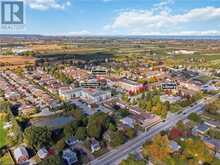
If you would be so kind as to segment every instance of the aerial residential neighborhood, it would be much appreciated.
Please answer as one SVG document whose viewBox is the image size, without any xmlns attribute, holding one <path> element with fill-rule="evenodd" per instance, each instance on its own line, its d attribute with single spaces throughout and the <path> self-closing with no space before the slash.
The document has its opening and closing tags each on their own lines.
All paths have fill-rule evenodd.
<svg viewBox="0 0 220 165">
<path fill-rule="evenodd" d="M 220 3 L 216 0 L 208 1 L 146 0 L 95 0 L 91 1 L 75 0 L 21 0 L 7 1 L 1 0 L 0 5 L 0 165 L 220 165 L 220 28 L 219 24 L 220 14 Z"/>
</svg>

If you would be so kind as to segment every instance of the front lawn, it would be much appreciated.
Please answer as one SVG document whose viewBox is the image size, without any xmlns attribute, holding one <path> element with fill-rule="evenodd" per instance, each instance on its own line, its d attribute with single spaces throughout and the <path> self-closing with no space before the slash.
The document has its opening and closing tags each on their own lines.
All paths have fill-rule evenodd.
<svg viewBox="0 0 220 165">
<path fill-rule="evenodd" d="M 6 140 L 7 132 L 6 131 L 3 127 L 3 122 L 0 118 L 0 148 L 5 145 L 6 145 Z"/>
</svg>

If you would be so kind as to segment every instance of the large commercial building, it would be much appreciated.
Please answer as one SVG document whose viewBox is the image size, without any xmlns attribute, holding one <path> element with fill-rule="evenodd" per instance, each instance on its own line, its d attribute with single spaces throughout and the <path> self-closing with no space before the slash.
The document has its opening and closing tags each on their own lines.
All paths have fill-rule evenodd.
<svg viewBox="0 0 220 165">
<path fill-rule="evenodd" d="M 74 88 L 76 89 L 68 88 L 62 88 L 59 90 L 59 94 L 62 99 L 67 101 L 70 100 L 74 98 L 79 98 L 83 99 L 89 103 L 94 104 L 92 103 L 97 103 L 105 100 L 109 98 L 111 98 L 111 92 L 109 91 L 104 91 L 99 89 L 83 88 Z"/>
<path fill-rule="evenodd" d="M 129 92 L 136 92 L 142 88 L 142 84 L 138 83 L 134 81 L 123 78 L 124 79 L 119 80 L 117 85 L 124 90 L 128 91 Z"/>
</svg>

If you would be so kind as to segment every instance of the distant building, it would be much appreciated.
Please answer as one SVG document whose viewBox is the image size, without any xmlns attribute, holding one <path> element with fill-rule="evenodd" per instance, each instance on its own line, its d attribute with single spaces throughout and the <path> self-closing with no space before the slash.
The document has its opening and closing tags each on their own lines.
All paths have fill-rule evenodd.
<svg viewBox="0 0 220 165">
<path fill-rule="evenodd" d="M 69 87 L 61 87 L 58 91 L 59 95 L 62 100 L 69 100 L 75 97 L 75 90 L 73 88 Z"/>
<path fill-rule="evenodd" d="M 193 91 L 200 91 L 201 90 L 201 86 L 198 84 L 196 84 L 192 82 L 186 82 L 180 81 L 180 86 L 181 86 Z"/>
<path fill-rule="evenodd" d="M 171 104 L 181 100 L 181 97 L 179 96 L 171 96 L 167 95 L 164 95 L 160 96 L 161 103 L 162 102 L 166 102 L 167 101 Z"/>
<path fill-rule="evenodd" d="M 128 91 L 129 92 L 136 92 L 138 91 L 143 87 L 142 84 L 138 83 L 134 81 L 123 78 L 124 79 L 119 80 L 117 84 L 118 86 L 124 90 Z"/>
<path fill-rule="evenodd" d="M 23 146 L 19 146 L 21 147 L 16 148 L 13 153 L 14 153 L 14 157 L 17 163 L 18 164 L 22 164 L 26 162 L 29 158 L 28 152 L 27 151 L 25 147 Z"/>
<path fill-rule="evenodd" d="M 65 162 L 69 165 L 72 165 L 78 161 L 78 159 L 76 153 L 69 149 L 65 149 L 63 152 L 63 153 L 62 157 Z"/>
<path fill-rule="evenodd" d="M 72 98 L 76 98 L 78 97 L 85 100 L 90 103 L 97 103 L 105 100 L 109 98 L 111 98 L 111 92 L 109 91 L 105 91 L 98 89 L 84 88 L 80 88 L 70 89 L 72 88 L 64 89 L 63 88 L 59 90 L 59 94 L 62 99 L 65 100 L 71 100 Z"/>
<path fill-rule="evenodd" d="M 201 90 L 207 92 L 216 91 L 219 89 L 213 85 L 203 85 L 201 88 Z"/>
<path fill-rule="evenodd" d="M 23 105 L 19 107 L 18 110 L 19 114 L 22 115 L 30 115 L 34 113 L 35 112 L 35 108 L 33 106 L 29 105 Z"/>
<path fill-rule="evenodd" d="M 142 127 L 146 129 L 147 129 L 159 123 L 160 121 L 161 123 L 161 118 L 158 116 L 150 113 L 144 112 L 140 112 L 142 111 L 137 108 L 133 107 L 131 108 L 129 108 L 129 110 L 132 114 L 131 118 L 135 121 L 135 123 L 140 125 Z"/>
</svg>

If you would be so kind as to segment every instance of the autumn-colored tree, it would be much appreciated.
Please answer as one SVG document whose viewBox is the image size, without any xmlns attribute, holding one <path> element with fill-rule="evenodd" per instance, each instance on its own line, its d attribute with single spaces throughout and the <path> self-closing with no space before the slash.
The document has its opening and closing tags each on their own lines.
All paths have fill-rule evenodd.
<svg viewBox="0 0 220 165">
<path fill-rule="evenodd" d="M 213 159 L 213 157 L 209 150 L 202 140 L 198 139 L 187 139 L 185 142 L 185 148 L 183 154 L 187 157 L 185 158 L 190 158 L 197 161 L 197 162 L 202 161 L 204 164 L 204 162 L 208 162 L 208 163 L 212 161 Z"/>
<path fill-rule="evenodd" d="M 143 147 L 143 153 L 144 157 L 148 157 L 152 158 L 155 162 L 161 162 L 169 158 L 170 157 L 171 149 L 169 145 L 169 140 L 167 136 L 167 135 L 162 136 L 159 134 L 153 138 L 153 139 L 152 143 L 148 144 L 145 144 Z"/>
<path fill-rule="evenodd" d="M 172 128 L 172 129 L 169 133 L 169 138 L 175 140 L 173 139 L 177 139 L 183 136 L 184 134 L 180 129 L 176 128 Z"/>
</svg>

